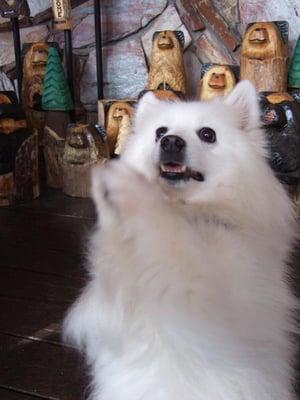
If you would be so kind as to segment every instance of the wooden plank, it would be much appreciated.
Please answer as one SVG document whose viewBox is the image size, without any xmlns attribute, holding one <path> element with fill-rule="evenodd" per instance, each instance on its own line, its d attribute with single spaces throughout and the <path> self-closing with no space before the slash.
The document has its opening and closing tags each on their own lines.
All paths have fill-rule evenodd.
<svg viewBox="0 0 300 400">
<path fill-rule="evenodd" d="M 1 311 L 0 316 L 0 332 L 17 336 L 28 337 L 35 339 L 57 343 L 61 342 L 61 322 L 67 310 L 68 306 L 64 305 L 49 303 L 40 304 L 33 301 L 0 297 L 0 307 Z"/>
<path fill-rule="evenodd" d="M 44 248 L 50 250 L 57 250 L 72 253 L 74 248 L 78 247 L 80 243 L 80 238 L 83 242 L 84 237 L 87 236 L 91 225 L 91 221 L 49 215 L 37 216 L 22 212 L 20 209 L 16 210 L 10 209 L 4 214 L 0 208 L 0 214 L 1 226 L 5 226 L 5 234 L 1 234 L 0 241 L 1 246 L 9 245 L 12 240 L 15 246 L 27 244 L 31 246 L 37 246 L 44 243 Z"/>
<path fill-rule="evenodd" d="M 29 395 L 19 391 L 12 391 L 11 389 L 7 388 L 0 387 L 0 399 L 7 400 L 35 400 L 44 399 L 39 396 L 35 396 Z"/>
<path fill-rule="evenodd" d="M 47 214 L 72 217 L 80 219 L 80 218 L 84 219 L 95 220 L 96 216 L 95 208 L 91 199 L 87 198 L 77 198 L 71 197 L 66 195 L 60 190 L 45 188 L 42 194 L 39 198 L 34 201 L 18 205 L 16 208 L 19 209 L 25 210 L 32 214 L 37 214 L 39 213 L 44 215 Z"/>
<path fill-rule="evenodd" d="M 28 244 L 19 245 L 16 249 L 12 241 L 5 246 L 0 242 L 1 253 L 0 262 L 0 266 L 8 268 L 32 271 L 57 276 L 66 277 L 71 281 L 74 287 L 81 287 L 85 277 L 86 273 L 84 266 L 84 257 L 80 254 L 80 250 L 75 248 L 73 254 L 67 254 L 61 251 L 49 250 L 39 246 L 28 248 Z M 46 276 L 45 279 L 49 279 Z"/>
<path fill-rule="evenodd" d="M 64 400 L 80 400 L 84 398 L 83 392 L 86 385 L 83 373 L 83 360 L 71 349 L 28 340 L 23 340 L 5 335 L 0 334 L 0 387 L 9 387 L 15 390 L 46 398 Z"/>
<path fill-rule="evenodd" d="M 45 279 L 44 275 L 33 272 L 20 270 L 16 271 L 8 268 L 0 268 L 1 281 L 0 290 L 0 297 L 15 299 L 17 299 L 37 301 L 39 305 L 41 303 L 46 304 L 50 303 L 63 304 L 70 304 L 78 294 L 78 289 L 70 285 L 66 286 L 65 278 L 61 278 L 52 276 L 51 279 Z"/>
</svg>

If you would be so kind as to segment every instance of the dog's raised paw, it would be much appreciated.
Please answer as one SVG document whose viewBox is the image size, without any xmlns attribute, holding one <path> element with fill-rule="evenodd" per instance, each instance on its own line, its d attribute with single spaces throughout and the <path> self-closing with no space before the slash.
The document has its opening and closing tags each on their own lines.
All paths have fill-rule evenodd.
<svg viewBox="0 0 300 400">
<path fill-rule="evenodd" d="M 142 194 L 147 184 L 146 179 L 123 163 L 116 161 L 112 161 L 104 167 L 95 167 L 92 173 L 92 191 L 93 197 L 98 209 L 109 207 L 113 209 L 121 215 L 124 214 L 129 215 L 137 209 L 137 203 L 141 202 L 143 196 Z"/>
</svg>

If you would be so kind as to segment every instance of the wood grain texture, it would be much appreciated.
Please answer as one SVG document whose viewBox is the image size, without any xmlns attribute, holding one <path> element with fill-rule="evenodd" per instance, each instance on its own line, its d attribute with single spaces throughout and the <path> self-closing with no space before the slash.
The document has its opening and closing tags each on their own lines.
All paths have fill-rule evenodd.
<svg viewBox="0 0 300 400">
<path fill-rule="evenodd" d="M 71 199 L 54 190 L 47 190 L 40 198 L 32 202 L 9 208 L 0 209 L 1 227 L 5 230 L 5 235 L 0 234 L 0 247 L 1 251 L 0 266 L 0 400 L 81 400 L 85 398 L 86 384 L 84 363 L 73 349 L 64 346 L 61 340 L 61 322 L 67 308 L 77 295 L 83 284 L 85 275 L 82 256 L 82 243 L 95 218 L 92 201 Z"/>
</svg>

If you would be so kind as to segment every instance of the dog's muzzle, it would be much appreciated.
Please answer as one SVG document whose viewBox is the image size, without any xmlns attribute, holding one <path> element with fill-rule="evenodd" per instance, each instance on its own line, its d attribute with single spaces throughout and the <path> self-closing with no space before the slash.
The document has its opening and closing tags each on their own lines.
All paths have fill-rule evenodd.
<svg viewBox="0 0 300 400">
<path fill-rule="evenodd" d="M 186 148 L 187 146 L 186 141 L 179 136 L 175 135 L 167 135 L 162 137 L 160 141 L 160 152 L 159 156 L 160 168 L 160 176 L 170 181 L 177 181 L 182 180 L 186 181 L 192 178 L 199 181 L 203 181 L 204 179 L 203 175 L 200 172 L 194 171 L 187 167 L 186 162 Z"/>
</svg>

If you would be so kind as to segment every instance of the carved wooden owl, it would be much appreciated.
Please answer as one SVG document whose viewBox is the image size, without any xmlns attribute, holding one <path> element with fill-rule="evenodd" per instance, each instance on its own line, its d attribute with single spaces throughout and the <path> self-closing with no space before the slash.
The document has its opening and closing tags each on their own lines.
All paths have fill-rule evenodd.
<svg viewBox="0 0 300 400">
<path fill-rule="evenodd" d="M 183 58 L 183 51 L 184 37 L 182 31 L 173 31 L 168 30 L 160 32 L 156 32 L 153 37 L 153 43 L 147 89 L 153 90 L 162 89 L 172 90 L 178 92 L 186 93 L 186 79 Z"/>
</svg>

